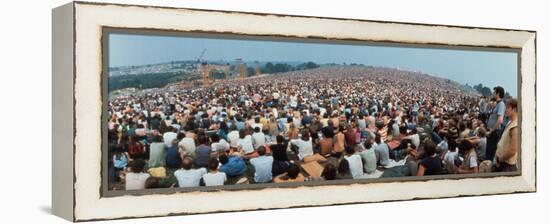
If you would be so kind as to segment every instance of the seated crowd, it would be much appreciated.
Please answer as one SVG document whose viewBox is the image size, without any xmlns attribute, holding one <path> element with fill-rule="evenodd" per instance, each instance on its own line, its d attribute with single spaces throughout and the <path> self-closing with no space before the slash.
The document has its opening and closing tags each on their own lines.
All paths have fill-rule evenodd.
<svg viewBox="0 0 550 224">
<path fill-rule="evenodd" d="M 365 77 L 351 75 L 350 80 L 326 75 L 315 76 L 318 84 L 311 89 L 312 82 L 305 79 L 276 82 L 268 78 L 243 86 L 224 85 L 210 87 L 211 94 L 166 92 L 123 97 L 110 101 L 109 142 L 109 189 L 135 190 L 153 188 L 213 186 L 233 184 L 273 183 L 436 175 L 505 171 L 516 171 L 518 149 L 517 100 L 510 98 L 505 99 L 503 87 L 495 87 L 492 99 L 464 94 L 451 88 L 435 88 L 439 83 L 408 83 L 400 76 L 395 76 L 393 82 L 408 87 L 415 91 L 384 91 L 387 76 L 374 76 L 363 82 L 379 93 L 371 98 L 357 94 L 357 81 Z M 341 90 L 330 89 L 316 94 L 317 100 L 308 94 L 322 89 L 327 82 L 339 82 Z M 434 90 L 427 93 L 421 92 L 426 84 Z M 372 90 L 360 89 L 369 94 Z"/>
</svg>

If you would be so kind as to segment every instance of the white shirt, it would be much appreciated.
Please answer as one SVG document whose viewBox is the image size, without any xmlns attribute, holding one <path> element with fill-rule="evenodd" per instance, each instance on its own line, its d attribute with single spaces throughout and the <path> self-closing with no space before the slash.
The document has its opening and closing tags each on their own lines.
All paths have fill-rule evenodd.
<svg viewBox="0 0 550 224">
<path fill-rule="evenodd" d="M 163 136 L 164 142 L 167 147 L 171 147 L 172 145 L 172 141 L 177 138 L 177 134 L 173 132 L 165 132 Z"/>
<path fill-rule="evenodd" d="M 251 153 L 255 150 L 254 149 L 252 143 L 252 138 L 250 135 L 246 135 L 245 138 L 241 139 L 238 139 L 237 144 L 239 148 L 239 145 L 246 154 Z"/>
<path fill-rule="evenodd" d="M 263 125 L 260 123 L 255 123 L 251 125 L 252 129 L 256 129 L 254 128 L 259 127 L 260 128 L 260 132 L 264 131 L 263 130 Z"/>
<path fill-rule="evenodd" d="M 125 187 L 126 190 L 141 190 L 145 189 L 145 184 L 146 180 L 150 177 L 150 174 L 146 173 L 131 173 L 133 172 L 126 174 Z"/>
<path fill-rule="evenodd" d="M 477 157 L 473 157 L 475 156 L 471 157 L 470 158 L 470 167 L 467 167 L 471 169 L 472 168 L 474 168 L 478 166 L 477 161 Z"/>
<path fill-rule="evenodd" d="M 190 137 L 185 137 L 179 142 L 178 146 L 184 148 L 186 153 L 190 154 L 192 157 L 195 153 L 196 146 L 194 140 Z"/>
<path fill-rule="evenodd" d="M 177 179 L 179 187 L 197 187 L 200 185 L 200 181 L 204 174 L 208 173 L 207 172 L 205 168 L 200 168 L 198 169 L 194 169 L 188 170 L 180 169 L 174 172 L 174 175 Z"/>
<path fill-rule="evenodd" d="M 445 155 L 444 159 L 447 163 L 452 164 L 454 165 L 455 163 L 454 162 L 458 155 L 458 151 L 453 152 L 449 150 Z"/>
<path fill-rule="evenodd" d="M 307 156 L 313 155 L 312 141 L 311 138 L 307 141 L 305 141 L 301 139 L 294 139 L 290 141 L 290 143 L 296 145 L 298 148 L 298 152 L 299 150 L 298 156 L 300 160 L 304 160 L 302 159 Z"/>
<path fill-rule="evenodd" d="M 444 140 L 445 141 L 441 141 L 436 147 L 437 151 L 447 151 L 448 149 L 448 143 Z"/>
<path fill-rule="evenodd" d="M 290 101 L 291 107 L 296 107 L 297 105 L 297 97 L 295 96 L 290 96 Z"/>
<path fill-rule="evenodd" d="M 324 108 L 319 108 L 321 118 L 322 117 L 323 117 L 327 110 Z"/>
<path fill-rule="evenodd" d="M 301 118 L 299 117 L 293 117 L 293 122 L 295 126 L 295 127 L 300 128 L 302 126 L 301 122 Z"/>
<path fill-rule="evenodd" d="M 265 144 L 266 143 L 266 139 L 265 135 L 261 132 L 257 132 L 259 133 L 255 133 L 252 135 L 253 143 L 254 148 L 256 149 Z"/>
<path fill-rule="evenodd" d="M 203 175 L 203 180 L 206 186 L 219 186 L 224 185 L 224 183 L 227 179 L 226 174 L 223 172 L 218 172 L 216 173 L 208 173 Z"/>
<path fill-rule="evenodd" d="M 280 117 L 277 115 L 279 115 L 277 109 L 275 108 L 273 108 L 272 111 L 274 117 L 276 118 Z"/>
<path fill-rule="evenodd" d="M 418 134 L 415 134 L 411 136 L 411 141 L 416 147 L 417 148 L 418 148 L 420 143 L 420 139 Z"/>
<path fill-rule="evenodd" d="M 362 160 L 360 156 L 356 154 L 352 154 L 354 155 L 348 156 L 343 157 L 348 161 L 351 174 L 354 179 L 363 176 L 363 167 Z"/>
<path fill-rule="evenodd" d="M 212 144 L 211 146 L 213 151 L 224 152 L 225 150 L 229 150 L 230 146 L 228 142 L 225 140 L 224 139 L 220 139 L 220 141 Z"/>
<path fill-rule="evenodd" d="M 230 146 L 236 148 L 237 146 L 237 142 L 239 138 L 239 132 L 235 130 L 233 131 L 232 131 L 227 135 L 228 141 L 229 139 Z"/>
</svg>

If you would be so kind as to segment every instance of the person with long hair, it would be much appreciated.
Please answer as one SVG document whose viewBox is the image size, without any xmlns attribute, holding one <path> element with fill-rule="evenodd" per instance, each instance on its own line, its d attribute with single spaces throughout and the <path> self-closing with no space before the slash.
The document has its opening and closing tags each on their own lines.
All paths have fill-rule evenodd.
<svg viewBox="0 0 550 224">
<path fill-rule="evenodd" d="M 248 134 L 247 133 L 245 130 L 240 130 L 239 133 L 239 138 L 237 141 L 237 150 L 241 152 L 245 155 L 251 154 L 255 152 L 254 151 L 252 136 Z"/>
<path fill-rule="evenodd" d="M 219 135 L 220 138 L 226 141 L 227 141 L 229 132 L 229 128 L 226 122 L 223 121 L 219 123 L 219 128 L 216 134 Z"/>
<path fill-rule="evenodd" d="M 337 133 L 334 136 L 335 140 L 334 138 L 333 154 L 337 157 L 339 157 L 343 153 L 346 148 L 345 147 L 345 133 L 344 135 L 345 130 L 343 125 L 339 125 Z"/>
<path fill-rule="evenodd" d="M 349 164 L 349 170 L 354 180 L 363 176 L 363 162 L 361 157 L 357 152 L 357 147 L 348 147 L 350 148 L 346 148 L 346 153 L 343 160 L 347 160 Z"/>
<path fill-rule="evenodd" d="M 509 121 L 506 125 L 501 138 L 497 145 L 496 158 L 496 171 L 517 171 L 517 166 L 519 142 L 518 117 L 518 103 L 516 99 L 511 98 L 507 100 L 505 109 L 506 115 L 509 119 Z"/>
<path fill-rule="evenodd" d="M 428 140 L 424 142 L 424 144 L 425 158 L 421 160 L 418 169 L 416 176 L 434 175 L 438 175 L 442 173 L 443 169 L 442 162 L 440 158 L 436 153 L 436 147 L 434 143 L 430 140 Z"/>
<path fill-rule="evenodd" d="M 290 140 L 290 143 L 294 145 L 298 148 L 297 153 L 298 158 L 302 161 L 305 157 L 310 156 L 314 154 L 313 149 L 313 144 L 308 130 L 303 130 L 301 134 L 301 138 L 299 139 L 294 139 Z"/>
<path fill-rule="evenodd" d="M 137 159 L 132 162 L 128 173 L 126 174 L 125 179 L 125 189 L 128 190 L 141 190 L 145 189 L 145 184 L 147 180 L 150 176 L 150 174 L 144 172 L 145 163 L 142 159 Z"/>
<path fill-rule="evenodd" d="M 145 148 L 143 144 L 139 141 L 139 137 L 137 136 L 132 136 L 131 135 L 130 140 L 127 146 L 127 150 L 130 158 L 133 159 L 144 159 L 145 157 Z"/>
<path fill-rule="evenodd" d="M 298 139 L 298 127 L 297 129 L 294 123 L 290 123 L 289 128 L 288 127 L 286 134 L 285 132 L 285 137 L 290 140 L 297 139 Z"/>
<path fill-rule="evenodd" d="M 459 145 L 458 147 L 461 154 L 465 156 L 464 161 L 460 167 L 458 167 L 458 173 L 462 174 L 465 173 L 477 173 L 479 172 L 478 167 L 478 160 L 474 145 L 467 140 L 462 140 Z"/>
<path fill-rule="evenodd" d="M 341 159 L 338 165 L 337 172 L 335 179 L 353 179 L 353 177 L 350 170 L 350 166 L 348 160 L 344 159 Z"/>
<path fill-rule="evenodd" d="M 167 152 L 165 143 L 163 141 L 163 137 L 159 135 L 155 135 L 153 138 L 153 141 L 150 146 L 150 153 L 149 157 L 148 166 L 150 168 L 160 167 L 166 165 L 166 154 Z"/>
<path fill-rule="evenodd" d="M 334 140 L 333 139 L 333 135 L 328 128 L 324 128 L 320 131 L 322 132 L 322 137 L 317 143 L 320 150 L 320 154 L 326 157 L 330 155 L 333 150 L 333 144 Z"/>
</svg>

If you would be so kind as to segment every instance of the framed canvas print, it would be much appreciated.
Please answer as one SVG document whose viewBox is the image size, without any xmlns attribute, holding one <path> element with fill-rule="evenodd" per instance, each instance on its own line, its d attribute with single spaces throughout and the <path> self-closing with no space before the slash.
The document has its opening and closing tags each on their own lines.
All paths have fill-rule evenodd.
<svg viewBox="0 0 550 224">
<path fill-rule="evenodd" d="M 389 22 L 331 18 L 219 11 L 132 5 L 74 2 L 53 9 L 53 112 L 53 213 L 70 221 L 82 221 L 314 206 L 529 192 L 536 192 L 536 94 L 536 31 Z"/>
</svg>

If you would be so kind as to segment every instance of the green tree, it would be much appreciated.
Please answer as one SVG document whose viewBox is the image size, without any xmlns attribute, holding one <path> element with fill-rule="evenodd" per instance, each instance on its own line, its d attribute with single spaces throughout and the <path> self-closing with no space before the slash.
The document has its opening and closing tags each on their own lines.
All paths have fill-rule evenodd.
<svg viewBox="0 0 550 224">
<path fill-rule="evenodd" d="M 256 75 L 255 74 L 255 69 L 252 67 L 248 67 L 247 70 L 248 77 Z"/>
</svg>

